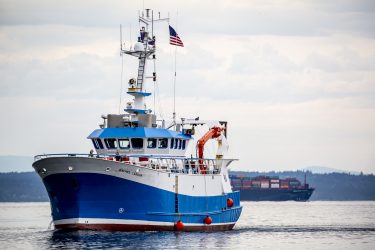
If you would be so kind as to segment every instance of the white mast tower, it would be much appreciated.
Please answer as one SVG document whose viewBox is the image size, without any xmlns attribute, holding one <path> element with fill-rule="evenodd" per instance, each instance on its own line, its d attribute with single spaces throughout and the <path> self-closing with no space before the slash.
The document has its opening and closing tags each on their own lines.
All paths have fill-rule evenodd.
<svg viewBox="0 0 375 250">
<path fill-rule="evenodd" d="M 137 79 L 131 78 L 129 81 L 129 87 L 127 93 L 134 96 L 134 104 L 130 103 L 129 102 L 125 110 L 129 113 L 138 114 L 149 114 L 153 111 L 146 109 L 145 104 L 145 97 L 152 95 L 150 92 L 145 92 L 145 78 L 152 78 L 155 83 L 156 79 L 156 75 L 155 68 L 151 77 L 145 77 L 145 73 L 147 60 L 156 60 L 155 52 L 156 50 L 155 36 L 153 34 L 153 28 L 154 22 L 164 21 L 168 21 L 169 18 L 160 19 L 160 12 L 158 19 L 154 19 L 153 15 L 153 11 L 150 11 L 150 9 L 146 9 L 146 14 L 142 10 L 142 15 L 139 15 L 139 22 L 142 26 L 140 31 L 140 35 L 137 42 L 134 46 L 134 50 L 128 50 L 124 49 L 121 41 L 121 55 L 125 54 L 137 57 L 139 60 L 138 72 Z"/>
</svg>

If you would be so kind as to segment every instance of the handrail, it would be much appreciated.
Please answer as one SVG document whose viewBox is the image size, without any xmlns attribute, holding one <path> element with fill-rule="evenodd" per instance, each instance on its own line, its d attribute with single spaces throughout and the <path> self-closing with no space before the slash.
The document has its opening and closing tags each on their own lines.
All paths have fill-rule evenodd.
<svg viewBox="0 0 375 250">
<path fill-rule="evenodd" d="M 187 157 L 175 156 L 147 155 L 132 155 L 110 154 L 92 154 L 70 153 L 66 153 L 62 154 L 48 154 L 36 155 L 33 160 L 36 161 L 47 158 L 60 157 L 73 157 L 94 158 L 111 161 L 122 162 L 135 166 L 142 168 L 146 168 L 161 171 L 172 173 L 204 174 L 220 174 L 222 168 L 217 165 L 217 159 L 213 159 L 203 158 L 205 159 Z M 141 158 L 145 158 L 147 160 L 142 162 Z M 237 159 L 224 159 L 232 161 Z"/>
<path fill-rule="evenodd" d="M 66 156 L 71 157 L 95 157 L 99 158 L 106 157 L 114 157 L 118 156 L 123 157 L 129 157 L 136 158 L 143 157 L 159 159 L 173 159 L 194 160 L 194 161 L 201 160 L 219 160 L 215 158 L 195 158 L 183 156 L 158 155 L 154 155 L 150 154 L 151 155 L 143 154 L 97 154 L 69 153 L 57 153 L 55 154 L 45 154 L 35 155 L 34 157 L 34 161 L 44 158 L 53 157 L 62 157 Z M 218 159 L 221 160 L 227 160 L 236 161 L 239 159 L 233 159 L 229 158 L 227 159 Z"/>
</svg>

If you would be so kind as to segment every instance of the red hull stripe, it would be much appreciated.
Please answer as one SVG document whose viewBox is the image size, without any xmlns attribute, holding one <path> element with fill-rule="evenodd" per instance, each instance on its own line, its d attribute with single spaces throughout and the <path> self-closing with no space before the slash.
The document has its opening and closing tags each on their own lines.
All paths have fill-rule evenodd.
<svg viewBox="0 0 375 250">
<path fill-rule="evenodd" d="M 121 231 L 178 231 L 174 226 L 152 225 L 144 225 L 122 224 L 84 224 L 78 223 L 76 224 L 65 224 L 55 225 L 56 229 L 77 230 L 100 230 Z M 193 226 L 185 225 L 182 231 L 222 231 L 231 230 L 235 224 L 231 224 L 209 225 Z"/>
</svg>

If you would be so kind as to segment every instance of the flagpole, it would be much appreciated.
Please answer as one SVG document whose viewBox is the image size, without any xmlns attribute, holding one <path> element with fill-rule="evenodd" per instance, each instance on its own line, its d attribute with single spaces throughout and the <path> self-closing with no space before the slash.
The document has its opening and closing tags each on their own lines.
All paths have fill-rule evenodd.
<svg viewBox="0 0 375 250">
<path fill-rule="evenodd" d="M 177 58 L 177 44 L 175 44 L 175 58 L 174 70 L 175 68 L 174 77 L 174 92 L 173 109 L 173 122 L 176 126 L 176 80 L 177 76 L 176 72 Z M 178 11 L 176 11 L 176 29 L 178 29 Z"/>
<path fill-rule="evenodd" d="M 177 62 L 176 64 L 177 58 L 177 45 L 175 45 L 175 56 L 174 60 L 175 58 L 174 71 L 174 91 L 173 108 L 173 122 L 176 123 L 176 68 Z"/>
</svg>

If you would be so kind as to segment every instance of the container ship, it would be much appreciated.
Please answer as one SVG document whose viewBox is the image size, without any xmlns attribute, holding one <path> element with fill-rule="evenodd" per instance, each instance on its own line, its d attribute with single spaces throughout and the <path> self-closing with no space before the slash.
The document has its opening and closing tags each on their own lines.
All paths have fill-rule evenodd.
<svg viewBox="0 0 375 250">
<path fill-rule="evenodd" d="M 168 18 L 154 18 L 153 10 L 147 9 L 140 13 L 139 19 L 140 31 L 137 43 L 129 47 L 120 42 L 120 52 L 122 56 L 135 57 L 138 61 L 138 71 L 133 73 L 128 82 L 127 94 L 130 100 L 123 111 L 116 114 L 102 115 L 103 123 L 86 137 L 92 142 L 95 149 L 88 154 L 72 153 L 50 154 L 37 155 L 33 164 L 34 169 L 42 179 L 50 199 L 52 219 L 56 229 L 70 229 L 137 231 L 220 231 L 232 229 L 239 218 L 242 210 L 240 203 L 240 193 L 231 189 L 228 171 L 229 165 L 234 159 L 225 158 L 227 146 L 226 136 L 227 130 L 226 121 L 203 121 L 198 118 L 185 118 L 177 119 L 174 111 L 172 120 L 158 119 L 154 111 L 146 107 L 146 98 L 156 93 L 147 92 L 156 84 L 156 38 L 153 25 L 168 20 Z M 203 125 L 207 132 L 197 142 L 197 156 L 187 154 L 188 145 L 193 143 L 195 127 Z M 215 158 L 204 157 L 204 146 L 207 140 L 217 140 L 218 150 Z M 182 46 L 182 42 L 173 28 L 169 26 L 171 44 Z M 154 65 L 153 70 L 146 70 L 146 65 Z"/>
<path fill-rule="evenodd" d="M 231 183 L 233 190 L 237 190 L 241 192 L 241 200 L 246 201 L 286 201 L 290 200 L 299 201 L 308 201 L 313 192 L 314 188 L 309 187 L 309 184 L 306 184 L 306 175 L 305 178 L 305 182 L 303 185 L 297 178 L 291 178 L 281 179 L 278 177 L 262 176 L 252 177 L 248 177 L 233 175 L 230 176 Z"/>
</svg>

